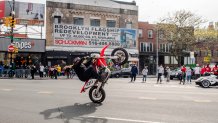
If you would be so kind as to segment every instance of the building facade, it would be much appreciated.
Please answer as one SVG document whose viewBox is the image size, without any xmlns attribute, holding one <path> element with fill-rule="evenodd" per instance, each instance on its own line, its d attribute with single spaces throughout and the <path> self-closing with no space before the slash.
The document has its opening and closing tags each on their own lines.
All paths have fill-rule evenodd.
<svg viewBox="0 0 218 123">
<path fill-rule="evenodd" d="M 161 64 L 166 67 L 167 66 L 172 67 L 177 66 L 178 63 L 175 58 L 170 53 L 171 44 L 163 39 L 163 35 L 159 29 L 157 32 L 156 27 L 156 25 L 154 24 L 150 24 L 147 22 L 139 22 L 139 37 L 138 41 L 139 41 L 138 45 L 139 53 L 139 62 L 140 60 L 139 67 L 141 72 L 144 67 L 144 66 L 148 66 L 149 74 L 156 74 L 157 66 Z M 157 61 L 157 56 L 158 58 L 158 64 Z M 158 55 L 157 53 L 158 51 Z"/>
<path fill-rule="evenodd" d="M 46 27 L 47 25 L 46 34 L 46 46 L 46 60 L 49 65 L 60 64 L 58 63 L 64 62 L 67 64 L 71 64 L 73 59 L 78 56 L 84 56 L 94 52 L 100 52 L 101 48 L 106 45 L 110 43 L 110 48 L 105 53 L 109 56 L 113 48 L 120 47 L 124 47 L 128 52 L 130 57 L 130 61 L 138 62 L 138 55 L 137 42 L 138 38 L 137 34 L 138 24 L 138 8 L 135 2 L 125 2 L 109 0 L 76 0 L 72 1 L 66 0 L 58 1 L 60 0 L 47 0 L 46 5 L 46 21 Z"/>
</svg>

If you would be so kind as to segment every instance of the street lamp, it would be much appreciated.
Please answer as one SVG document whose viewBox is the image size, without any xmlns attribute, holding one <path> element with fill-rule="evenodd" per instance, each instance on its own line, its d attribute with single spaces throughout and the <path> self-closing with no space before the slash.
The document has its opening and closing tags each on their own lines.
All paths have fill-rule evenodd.
<svg viewBox="0 0 218 123">
<path fill-rule="evenodd" d="M 159 56 L 158 51 L 159 53 L 159 30 L 157 28 L 156 41 L 156 75 L 158 75 L 158 68 Z"/>
</svg>

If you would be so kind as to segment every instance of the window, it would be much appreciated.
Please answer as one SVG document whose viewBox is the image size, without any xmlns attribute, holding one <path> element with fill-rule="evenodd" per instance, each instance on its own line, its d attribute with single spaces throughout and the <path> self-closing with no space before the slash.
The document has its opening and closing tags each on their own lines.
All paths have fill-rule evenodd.
<svg viewBox="0 0 218 123">
<path fill-rule="evenodd" d="M 107 20 L 107 27 L 116 27 L 116 21 L 114 20 Z"/>
<path fill-rule="evenodd" d="M 170 52 L 170 48 L 171 44 L 167 43 L 166 46 L 166 52 Z"/>
<path fill-rule="evenodd" d="M 164 56 L 164 63 L 166 64 L 170 64 L 170 56 Z"/>
<path fill-rule="evenodd" d="M 148 30 L 148 38 L 153 38 L 153 30 Z"/>
<path fill-rule="evenodd" d="M 177 62 L 176 57 L 172 56 L 170 57 L 171 61 L 171 64 L 178 64 L 178 60 Z"/>
<path fill-rule="evenodd" d="M 168 44 L 160 44 L 160 51 L 163 52 L 170 52 L 170 50 L 171 44 L 167 43 Z"/>
<path fill-rule="evenodd" d="M 139 29 L 139 38 L 142 38 L 143 36 L 143 30 L 141 29 Z"/>
<path fill-rule="evenodd" d="M 80 17 L 74 17 L 73 20 L 73 24 L 78 25 L 83 25 L 84 23 L 84 19 Z"/>
<path fill-rule="evenodd" d="M 61 23 L 61 16 L 54 16 L 54 23 L 57 24 Z"/>
<path fill-rule="evenodd" d="M 158 35 L 159 39 L 163 39 L 164 37 L 164 31 L 163 30 L 159 30 L 158 33 Z"/>
<path fill-rule="evenodd" d="M 91 26 L 100 26 L 100 19 L 91 19 L 90 22 Z"/>
<path fill-rule="evenodd" d="M 160 51 L 163 52 L 163 44 L 158 44 L 160 45 L 159 48 Z"/>
<path fill-rule="evenodd" d="M 141 52 L 153 52 L 153 43 L 149 43 L 141 42 L 141 48 L 140 46 Z"/>
<path fill-rule="evenodd" d="M 132 29 L 132 23 L 130 22 L 129 21 L 126 25 L 127 30 L 128 29 Z"/>
<path fill-rule="evenodd" d="M 149 50 L 151 52 L 153 52 L 153 43 L 147 43 L 150 45 Z"/>
</svg>

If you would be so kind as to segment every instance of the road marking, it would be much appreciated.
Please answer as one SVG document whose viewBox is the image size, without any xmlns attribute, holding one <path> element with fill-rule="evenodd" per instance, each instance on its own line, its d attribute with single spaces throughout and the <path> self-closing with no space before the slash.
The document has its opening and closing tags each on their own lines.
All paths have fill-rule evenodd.
<svg viewBox="0 0 218 123">
<path fill-rule="evenodd" d="M 53 92 L 47 91 L 40 91 L 37 93 L 42 94 L 46 94 L 50 95 L 54 93 Z"/>
<path fill-rule="evenodd" d="M 213 101 L 209 100 L 194 100 L 194 102 L 203 103 L 209 103 Z"/>
<path fill-rule="evenodd" d="M 156 98 L 148 97 L 139 97 L 139 99 L 146 100 L 158 100 Z"/>
<path fill-rule="evenodd" d="M 12 91 L 14 89 L 0 89 L 3 91 Z"/>
<path fill-rule="evenodd" d="M 163 122 L 159 122 L 149 121 L 139 120 L 127 119 L 119 118 L 105 117 L 89 116 L 87 117 L 90 118 L 94 118 L 105 119 L 109 120 L 122 121 L 132 122 L 137 123 L 165 123 Z"/>
</svg>

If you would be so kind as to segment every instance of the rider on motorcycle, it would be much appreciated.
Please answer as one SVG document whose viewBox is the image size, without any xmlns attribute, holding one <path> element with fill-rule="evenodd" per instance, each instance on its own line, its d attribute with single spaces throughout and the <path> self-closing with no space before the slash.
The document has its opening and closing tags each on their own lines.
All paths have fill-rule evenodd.
<svg viewBox="0 0 218 123">
<path fill-rule="evenodd" d="M 97 73 L 97 71 L 95 69 L 95 65 L 97 58 L 98 57 L 85 57 L 81 58 L 77 57 L 72 61 L 74 62 L 72 67 L 75 71 L 75 72 L 80 80 L 86 82 L 84 81 L 88 81 L 91 77 L 92 78 L 96 79 L 101 82 L 103 81 L 103 79 L 99 73 Z"/>
</svg>

